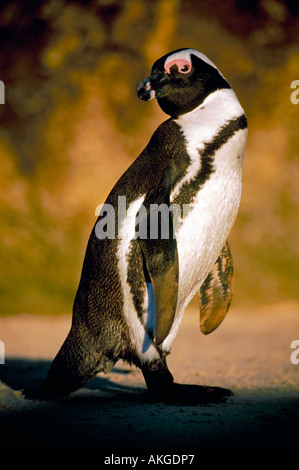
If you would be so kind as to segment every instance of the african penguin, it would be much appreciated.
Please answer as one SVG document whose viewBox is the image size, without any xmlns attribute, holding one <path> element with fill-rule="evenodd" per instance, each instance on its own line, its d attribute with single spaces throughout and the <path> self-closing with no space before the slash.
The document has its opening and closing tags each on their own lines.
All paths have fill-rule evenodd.
<svg viewBox="0 0 299 470">
<path fill-rule="evenodd" d="M 200 328 L 205 335 L 216 329 L 227 313 L 232 295 L 233 267 L 231 254 L 227 239 L 237 214 L 241 195 L 242 164 L 247 135 L 247 122 L 244 111 L 230 85 L 217 68 L 205 55 L 193 49 L 179 49 L 159 58 L 152 67 L 151 75 L 139 84 L 138 97 L 146 101 L 156 98 L 160 107 L 170 117 L 157 128 L 144 150 L 121 177 L 110 192 L 90 236 L 84 260 L 81 277 L 74 303 L 71 329 L 49 370 L 47 377 L 40 390 L 40 398 L 55 399 L 67 395 L 81 386 L 99 372 L 109 372 L 119 358 L 140 368 L 152 399 L 169 403 L 193 403 L 216 402 L 230 395 L 230 391 L 223 388 L 176 384 L 165 362 L 188 303 L 198 293 L 200 306 Z M 113 208 L 113 215 L 118 222 L 112 237 L 98 235 L 109 206 Z M 125 211 L 120 211 L 119 204 L 120 198 L 125 201 Z"/>
</svg>

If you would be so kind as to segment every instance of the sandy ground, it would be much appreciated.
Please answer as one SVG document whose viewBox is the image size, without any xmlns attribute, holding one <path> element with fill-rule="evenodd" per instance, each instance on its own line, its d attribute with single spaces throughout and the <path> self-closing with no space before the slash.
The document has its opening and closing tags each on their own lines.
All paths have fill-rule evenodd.
<svg viewBox="0 0 299 470">
<path fill-rule="evenodd" d="M 100 374 L 71 396 L 59 402 L 40 402 L 26 399 L 21 390 L 40 384 L 44 378 L 51 361 L 69 330 L 71 316 L 38 317 L 27 315 L 0 318 L 0 338 L 5 344 L 5 364 L 0 364 L 0 450 L 7 450 L 77 450 L 94 449 L 102 452 L 103 456 L 134 455 L 140 451 L 182 454 L 187 452 L 195 454 L 212 450 L 299 450 L 299 365 L 291 362 L 291 342 L 299 338 L 299 305 L 294 302 L 245 310 L 232 310 L 217 331 L 208 336 L 203 336 L 199 331 L 197 310 L 194 304 L 187 310 L 168 361 L 169 367 L 177 382 L 216 385 L 230 388 L 234 394 L 225 404 L 198 406 L 176 406 L 150 402 L 140 370 L 119 362 L 110 374 Z"/>
</svg>

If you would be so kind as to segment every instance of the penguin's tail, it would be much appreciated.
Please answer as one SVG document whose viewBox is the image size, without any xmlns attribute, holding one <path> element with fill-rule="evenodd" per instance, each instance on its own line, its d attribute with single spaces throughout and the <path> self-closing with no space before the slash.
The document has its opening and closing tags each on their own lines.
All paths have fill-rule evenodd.
<svg viewBox="0 0 299 470">
<path fill-rule="evenodd" d="M 113 368 L 115 361 L 109 358 L 101 352 L 96 350 L 95 346 L 92 341 L 81 341 L 74 336 L 72 329 L 51 365 L 44 383 L 40 386 L 36 393 L 36 399 L 41 400 L 57 400 L 65 397 L 79 388 L 88 380 L 94 377 L 97 373 L 102 371 L 107 372 Z"/>
<path fill-rule="evenodd" d="M 36 392 L 35 398 L 39 400 L 57 400 L 63 398 L 67 396 L 72 392 L 77 390 L 83 383 L 64 363 L 58 355 L 57 355 L 50 367 L 46 379 Z"/>
</svg>

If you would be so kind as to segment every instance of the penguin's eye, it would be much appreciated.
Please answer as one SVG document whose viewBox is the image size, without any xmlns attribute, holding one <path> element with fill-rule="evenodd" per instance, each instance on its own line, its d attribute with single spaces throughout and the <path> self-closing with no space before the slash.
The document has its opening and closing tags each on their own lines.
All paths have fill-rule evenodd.
<svg viewBox="0 0 299 470">
<path fill-rule="evenodd" d="M 172 70 L 171 70 L 173 66 L 177 66 L 176 67 L 180 74 L 181 73 L 187 74 L 188 73 L 191 71 L 192 66 L 191 62 L 185 59 L 175 59 L 168 61 L 165 65 L 165 69 L 166 73 L 171 74 Z"/>
<path fill-rule="evenodd" d="M 183 65 L 178 68 L 180 73 L 188 73 L 191 69 L 191 68 L 190 64 L 185 64 Z"/>
</svg>

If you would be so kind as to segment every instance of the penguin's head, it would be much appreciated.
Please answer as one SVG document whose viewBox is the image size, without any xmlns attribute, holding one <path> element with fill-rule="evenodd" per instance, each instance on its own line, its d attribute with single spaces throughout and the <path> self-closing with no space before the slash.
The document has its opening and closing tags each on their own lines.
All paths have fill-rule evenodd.
<svg viewBox="0 0 299 470">
<path fill-rule="evenodd" d="M 167 114 L 173 117 L 177 117 L 191 111 L 201 104 L 208 95 L 218 89 L 226 88 L 230 88 L 229 84 L 213 63 L 203 54 L 193 49 L 179 49 L 168 54 L 157 60 L 153 65 L 151 71 L 151 75 L 142 81 L 138 87 L 138 97 L 146 101 L 156 98 L 162 110 Z"/>
</svg>

